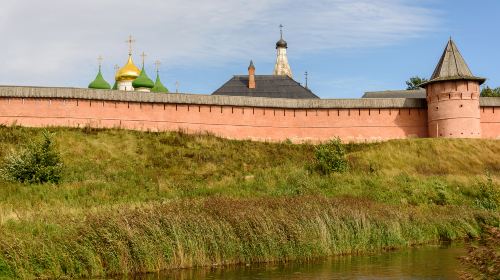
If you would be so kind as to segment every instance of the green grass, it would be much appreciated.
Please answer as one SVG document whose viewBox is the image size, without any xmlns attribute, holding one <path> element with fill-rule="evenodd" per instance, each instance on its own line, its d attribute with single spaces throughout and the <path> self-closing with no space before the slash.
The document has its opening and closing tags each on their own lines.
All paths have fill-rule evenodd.
<svg viewBox="0 0 500 280">
<path fill-rule="evenodd" d="M 225 140 L 209 135 L 189 135 L 182 133 L 155 133 L 112 130 L 50 128 L 65 166 L 60 185 L 29 185 L 0 181 L 0 277 L 30 278 L 99 276 L 112 274 L 153 271 L 169 268 L 311 258 L 328 255 L 381 250 L 443 240 L 478 236 L 483 224 L 497 226 L 500 220 L 497 203 L 500 186 L 500 140 L 480 140 L 414 139 L 378 143 L 346 145 L 350 167 L 347 173 L 324 176 L 312 171 L 315 146 L 310 144 L 270 143 Z M 42 129 L 0 127 L 0 159 L 30 140 L 41 138 Z"/>
</svg>

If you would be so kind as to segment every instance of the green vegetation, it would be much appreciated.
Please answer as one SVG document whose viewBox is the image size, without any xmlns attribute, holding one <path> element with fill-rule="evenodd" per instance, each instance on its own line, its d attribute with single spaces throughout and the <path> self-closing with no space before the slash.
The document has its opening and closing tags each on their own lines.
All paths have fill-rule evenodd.
<svg viewBox="0 0 500 280">
<path fill-rule="evenodd" d="M 318 145 L 315 150 L 315 162 L 314 166 L 316 170 L 325 175 L 335 172 L 345 172 L 348 168 L 348 162 L 346 156 L 346 152 L 344 146 L 339 138 L 337 138 L 324 144 Z"/>
<path fill-rule="evenodd" d="M 343 146 L 349 167 L 344 173 L 321 174 L 310 167 L 315 165 L 317 147 L 309 144 L 271 143 L 225 140 L 209 135 L 189 135 L 182 133 L 158 133 L 111 130 L 50 128 L 63 164 L 59 184 L 25 184 L 6 180 L 0 181 L 0 277 L 32 278 L 37 277 L 81 277 L 152 271 L 170 268 L 312 258 L 326 255 L 356 253 L 396 248 L 425 243 L 479 236 L 484 225 L 499 227 L 500 141 L 484 140 L 411 139 L 367 144 L 348 144 Z M 38 129 L 0 127 L 0 160 L 5 160 L 24 143 L 43 137 L 44 130 Z"/>
<path fill-rule="evenodd" d="M 422 78 L 418 76 L 415 76 L 406 81 L 407 89 L 408 90 L 416 90 L 421 88 L 420 85 L 428 81 L 426 78 Z"/>
<path fill-rule="evenodd" d="M 481 89 L 481 94 L 479 94 L 483 97 L 500 97 L 500 87 L 496 88 L 493 89 L 488 86 L 486 86 Z"/>
<path fill-rule="evenodd" d="M 62 165 L 59 154 L 55 151 L 51 137 L 48 133 L 44 133 L 42 141 L 36 142 L 30 142 L 28 146 L 19 151 L 14 152 L 5 159 L 2 167 L 0 167 L 0 175 L 4 180 L 31 184 L 58 183 L 61 177 Z"/>
<path fill-rule="evenodd" d="M 469 245 L 467 249 L 468 251 L 467 256 L 462 257 L 461 260 L 466 269 L 462 276 L 463 279 L 469 279 L 500 280 L 500 228 L 489 227 L 482 235 L 479 244 L 475 245 Z"/>
</svg>

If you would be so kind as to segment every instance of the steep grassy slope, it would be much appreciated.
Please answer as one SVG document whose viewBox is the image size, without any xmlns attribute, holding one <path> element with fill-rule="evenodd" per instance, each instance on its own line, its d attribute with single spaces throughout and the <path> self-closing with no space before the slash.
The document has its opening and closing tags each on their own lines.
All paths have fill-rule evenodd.
<svg viewBox="0 0 500 280">
<path fill-rule="evenodd" d="M 26 185 L 0 181 L 0 276 L 27 277 L 91 276 L 118 273 L 153 271 L 168 268 L 243 262 L 281 260 L 384 249 L 440 240 L 477 236 L 483 223 L 498 226 L 499 214 L 488 202 L 499 193 L 500 171 L 500 141 L 484 140 L 411 139 L 368 144 L 347 144 L 350 172 L 323 176 L 310 170 L 314 155 L 314 146 L 225 140 L 208 135 L 188 135 L 181 133 L 144 133 L 118 130 L 66 129 L 48 129 L 53 133 L 65 165 L 62 183 L 58 185 Z M 0 159 L 30 140 L 39 138 L 43 130 L 36 129 L 0 127 Z"/>
</svg>

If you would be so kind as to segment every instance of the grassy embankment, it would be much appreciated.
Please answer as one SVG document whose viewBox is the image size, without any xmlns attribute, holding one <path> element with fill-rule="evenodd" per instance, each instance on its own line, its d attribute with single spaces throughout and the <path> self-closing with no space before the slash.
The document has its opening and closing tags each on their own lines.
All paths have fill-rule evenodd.
<svg viewBox="0 0 500 280">
<path fill-rule="evenodd" d="M 315 146 L 224 140 L 205 135 L 192 136 L 179 133 L 147 133 L 113 130 L 51 129 L 65 165 L 62 183 L 58 185 L 25 185 L 0 181 L 0 277 L 77 277 L 153 271 L 169 268 L 311 258 L 328 255 L 382 250 L 447 239 L 456 239 L 479 235 L 483 224 L 498 226 L 500 217 L 498 210 L 491 207 L 492 197 L 500 191 L 500 141 L 474 140 L 417 139 L 370 144 L 347 145 L 351 169 L 347 173 L 324 176 L 310 171 Z M 42 130 L 0 127 L 0 159 L 30 139 L 40 137 Z"/>
</svg>

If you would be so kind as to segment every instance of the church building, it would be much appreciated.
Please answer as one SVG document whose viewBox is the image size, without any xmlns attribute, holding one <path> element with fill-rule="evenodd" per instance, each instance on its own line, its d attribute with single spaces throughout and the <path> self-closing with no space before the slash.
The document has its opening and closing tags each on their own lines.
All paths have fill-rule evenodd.
<svg viewBox="0 0 500 280">
<path fill-rule="evenodd" d="M 109 89 L 125 91 L 157 92 L 158 93 L 169 93 L 168 89 L 162 83 L 159 76 L 159 61 L 156 62 L 157 70 L 156 80 L 154 83 L 148 76 L 145 69 L 145 53 L 142 54 L 142 69 L 139 69 L 134 63 L 132 57 L 132 44 L 135 40 L 130 36 L 127 42 L 129 45 L 128 59 L 125 65 L 117 70 L 115 74 L 115 83 L 112 89 L 102 76 L 101 67 L 102 57 L 99 57 L 99 71 L 94 81 L 89 84 L 88 88 L 95 89 Z"/>
<path fill-rule="evenodd" d="M 281 28 L 281 34 L 280 39 L 276 44 L 277 55 L 275 67 L 272 75 L 255 75 L 256 68 L 252 60 L 248 68 L 248 75 L 236 75 L 214 92 L 211 94 L 215 95 L 238 96 L 277 98 L 302 99 L 315 99 L 320 98 L 308 88 L 303 86 L 292 78 L 292 71 L 288 62 L 287 53 L 288 44 L 283 38 L 283 33 Z"/>
</svg>

